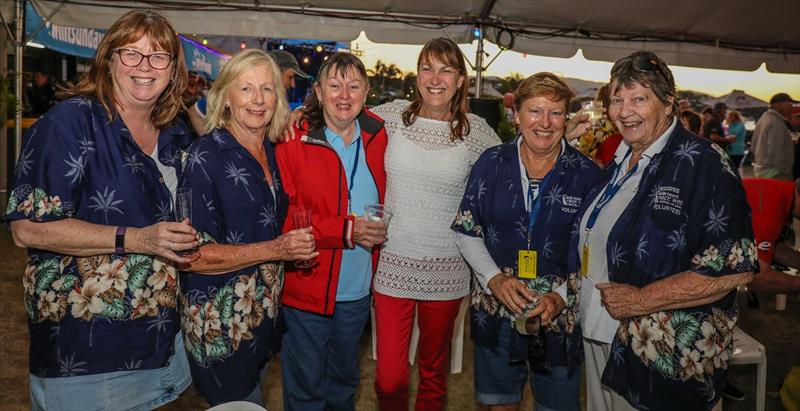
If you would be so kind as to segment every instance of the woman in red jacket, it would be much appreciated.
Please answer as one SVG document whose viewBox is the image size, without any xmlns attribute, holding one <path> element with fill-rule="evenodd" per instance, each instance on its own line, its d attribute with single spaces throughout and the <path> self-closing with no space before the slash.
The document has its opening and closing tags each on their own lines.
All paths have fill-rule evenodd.
<svg viewBox="0 0 800 411">
<path fill-rule="evenodd" d="M 354 396 L 359 381 L 358 344 L 369 317 L 371 300 L 370 286 L 378 255 L 377 246 L 386 240 L 386 227 L 380 222 L 369 222 L 360 216 L 367 204 L 383 203 L 385 188 L 384 154 L 387 141 L 382 119 L 363 110 L 368 91 L 367 74 L 362 62 L 350 53 L 338 53 L 330 57 L 320 69 L 314 92 L 306 102 L 300 129 L 294 131 L 300 138 L 277 146 L 277 159 L 282 179 L 290 204 L 284 230 L 293 230 L 292 214 L 301 210 L 310 211 L 318 255 L 311 268 L 287 267 L 282 301 L 287 330 L 281 352 L 284 404 L 286 410 L 354 410 Z"/>
</svg>

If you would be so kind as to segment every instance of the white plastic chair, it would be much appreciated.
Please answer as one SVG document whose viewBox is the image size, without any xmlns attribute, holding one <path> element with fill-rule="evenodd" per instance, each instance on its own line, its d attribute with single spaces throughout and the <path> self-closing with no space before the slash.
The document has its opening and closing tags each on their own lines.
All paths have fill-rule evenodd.
<svg viewBox="0 0 800 411">
<path fill-rule="evenodd" d="M 234 401 L 232 402 L 223 403 L 207 409 L 206 411 L 267 411 L 267 409 L 257 404 L 251 402 L 243 401 Z"/>
</svg>

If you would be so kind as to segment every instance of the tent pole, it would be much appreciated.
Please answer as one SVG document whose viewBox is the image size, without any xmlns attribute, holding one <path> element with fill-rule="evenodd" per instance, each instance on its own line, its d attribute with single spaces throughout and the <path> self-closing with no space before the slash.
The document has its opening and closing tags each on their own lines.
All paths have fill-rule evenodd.
<svg viewBox="0 0 800 411">
<path fill-rule="evenodd" d="M 7 113 L 8 106 L 7 103 L 7 95 L 2 93 L 3 101 L 0 101 L 0 212 L 4 212 L 6 208 L 7 191 L 8 183 L 8 140 Z M 3 23 L 3 28 L 0 32 L 0 75 L 6 83 L 0 87 L 6 87 L 6 91 L 10 90 L 10 78 L 8 78 L 7 53 L 6 45 L 9 31 L 4 20 Z"/>
<path fill-rule="evenodd" d="M 476 54 L 476 61 L 475 68 L 476 72 L 475 91 L 475 97 L 480 99 L 482 92 L 482 74 L 484 67 L 483 68 L 484 48 L 484 28 L 482 24 L 477 25 L 479 32 L 477 49 Z"/>
<path fill-rule="evenodd" d="M 15 36 L 15 89 L 17 101 L 17 107 L 15 115 L 15 149 L 14 161 L 16 165 L 21 151 L 22 133 L 23 74 L 24 18 L 24 0 L 15 0 L 16 5 Z"/>
</svg>

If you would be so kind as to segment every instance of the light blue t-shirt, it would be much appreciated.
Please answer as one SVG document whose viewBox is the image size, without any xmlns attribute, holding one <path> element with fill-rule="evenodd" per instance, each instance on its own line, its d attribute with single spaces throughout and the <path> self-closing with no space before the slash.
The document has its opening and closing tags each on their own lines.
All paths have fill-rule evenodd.
<svg viewBox="0 0 800 411">
<path fill-rule="evenodd" d="M 736 135 L 736 140 L 729 145 L 728 152 L 731 155 L 743 155 L 745 148 L 745 142 L 746 132 L 745 127 L 743 122 L 739 122 L 735 123 L 730 123 L 728 127 L 728 135 Z"/>
<path fill-rule="evenodd" d="M 365 154 L 358 121 L 356 121 L 355 135 L 350 144 L 346 146 L 342 137 L 325 127 L 326 139 L 336 152 L 341 160 L 350 190 L 350 211 L 357 216 L 363 216 L 365 206 L 371 204 L 377 204 L 379 200 L 377 187 L 367 165 Z M 338 302 L 357 300 L 369 295 L 372 269 L 371 251 L 357 244 L 354 249 L 347 249 L 343 250 L 336 300 Z M 352 185 L 351 178 L 355 166 L 355 171 Z"/>
</svg>

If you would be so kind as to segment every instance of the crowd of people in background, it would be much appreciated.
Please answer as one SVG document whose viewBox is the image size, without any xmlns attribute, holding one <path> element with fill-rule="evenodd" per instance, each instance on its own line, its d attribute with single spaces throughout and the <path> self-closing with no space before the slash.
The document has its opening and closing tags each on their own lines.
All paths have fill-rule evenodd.
<svg viewBox="0 0 800 411">
<path fill-rule="evenodd" d="M 413 327 L 419 327 L 417 410 L 444 410 L 451 337 L 464 299 L 469 304 L 476 400 L 494 410 L 516 409 L 529 381 L 539 410 L 580 410 L 580 376 L 585 377 L 589 410 L 715 409 L 724 390 L 737 319 L 736 288 L 748 284 L 766 291 L 800 290 L 770 265 L 774 262 L 800 267 L 800 253 L 779 245 L 780 228 L 798 211 L 795 148 L 800 103 L 784 92 L 774 95 L 755 127 L 749 149 L 742 115 L 719 102 L 696 113 L 678 94 L 670 66 L 654 53 L 640 50 L 617 61 L 595 99 L 604 114 L 568 111 L 574 93 L 558 75 L 534 73 L 503 98 L 504 114 L 512 119 L 517 137 L 503 143 L 483 118 L 469 112 L 466 58 L 453 40 L 429 39 L 418 56 L 415 97 L 366 108 L 369 84 L 363 63 L 353 54 L 338 51 L 322 63 L 305 104 L 292 113 L 285 96 L 297 77 L 308 78 L 288 51 L 243 50 L 231 58 L 214 81 L 186 68 L 180 41 L 170 23 L 157 12 L 133 10 L 120 17 L 105 34 L 90 69 L 57 105 L 47 74 L 37 72 L 25 95 L 32 115 L 41 116 L 27 134 L 15 172 L 6 215 L 16 244 L 29 250 L 23 281 L 30 336 L 30 397 L 33 410 L 152 409 L 175 399 L 191 384 L 210 406 L 240 401 L 263 405 L 262 385 L 273 357 L 280 355 L 285 410 L 353 410 L 359 381 L 359 342 L 372 314 L 376 330 L 376 393 L 380 410 L 409 409 L 409 352 Z M 752 161 L 755 179 L 741 177 L 744 161 Z M 367 210 L 377 207 L 393 218 L 377 218 Z"/>
</svg>

